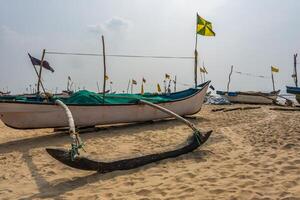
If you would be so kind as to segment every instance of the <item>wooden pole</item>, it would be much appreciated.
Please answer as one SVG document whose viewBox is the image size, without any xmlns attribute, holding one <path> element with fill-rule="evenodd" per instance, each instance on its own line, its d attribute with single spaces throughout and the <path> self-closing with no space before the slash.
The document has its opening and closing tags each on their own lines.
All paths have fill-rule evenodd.
<svg viewBox="0 0 300 200">
<path fill-rule="evenodd" d="M 38 78 L 39 78 L 39 74 L 34 64 L 33 66 L 34 70 Z M 40 83 L 42 88 L 45 94 L 45 89 L 43 85 L 42 80 Z M 30 88 L 30 90 L 31 90 L 31 89 Z"/>
<path fill-rule="evenodd" d="M 38 76 L 37 90 L 37 94 L 40 94 L 40 87 L 42 72 L 42 68 L 44 67 L 42 67 L 44 59 L 45 53 L 45 49 L 43 49 L 41 61 L 40 68 Z"/>
<path fill-rule="evenodd" d="M 198 59 L 197 44 L 197 22 L 198 12 L 196 15 L 196 29 L 195 34 L 196 32 L 195 37 L 195 47 L 194 54 L 195 58 L 194 63 L 194 75 L 195 89 L 197 86 L 197 67 Z"/>
<path fill-rule="evenodd" d="M 105 97 L 106 83 L 106 64 L 105 49 L 104 37 L 102 34 L 102 39 L 103 55 L 103 60 L 104 68 L 103 79 L 104 77 L 103 84 L 103 104 L 104 102 Z"/>
<path fill-rule="evenodd" d="M 97 86 L 98 93 L 100 93 L 100 91 L 98 81 L 96 82 Z"/>
<path fill-rule="evenodd" d="M 139 102 L 147 105 L 154 108 L 159 110 L 181 121 L 187 125 L 195 132 L 200 132 L 195 126 L 195 125 L 190 122 L 179 115 L 163 107 L 145 100 L 141 100 L 140 98 Z"/>
<path fill-rule="evenodd" d="M 294 79 L 296 87 L 298 87 L 298 83 L 297 72 L 297 54 L 294 54 L 294 75 L 295 75 Z"/>
<path fill-rule="evenodd" d="M 175 74 L 174 87 L 174 92 L 176 92 L 176 88 L 177 80 L 177 76 Z"/>
<path fill-rule="evenodd" d="M 128 85 L 127 88 L 127 95 L 129 93 L 129 89 L 131 80 L 129 79 Z"/>
<path fill-rule="evenodd" d="M 231 67 L 230 75 L 229 73 L 229 78 L 227 86 L 227 92 L 229 92 L 229 88 L 231 79 L 231 77 L 233 70 L 233 64 Z"/>
<path fill-rule="evenodd" d="M 272 65 L 271 67 L 271 77 L 272 81 L 273 91 L 275 91 L 274 76 L 273 78 Z"/>
</svg>

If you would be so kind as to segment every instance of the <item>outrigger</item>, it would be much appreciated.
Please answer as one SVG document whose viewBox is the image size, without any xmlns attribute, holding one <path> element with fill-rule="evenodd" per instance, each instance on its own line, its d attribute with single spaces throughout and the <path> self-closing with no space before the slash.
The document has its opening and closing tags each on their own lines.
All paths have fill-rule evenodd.
<svg viewBox="0 0 300 200">
<path fill-rule="evenodd" d="M 80 137 L 78 132 L 76 132 L 73 118 L 72 114 L 67 105 L 65 105 L 61 100 L 56 100 L 55 103 L 63 108 L 68 118 L 69 128 L 70 135 L 72 138 L 71 148 L 69 150 L 58 148 L 46 148 L 46 151 L 54 158 L 64 164 L 70 167 L 82 170 L 94 171 L 98 171 L 100 173 L 106 173 L 118 170 L 127 170 L 139 167 L 147 164 L 165 159 L 170 158 L 176 157 L 193 151 L 206 142 L 211 135 L 212 131 L 202 132 L 198 129 L 192 123 L 175 113 L 161 106 L 152 103 L 148 101 L 139 99 L 139 104 L 143 104 L 151 107 L 167 114 L 172 117 L 174 117 L 182 122 L 192 129 L 193 134 L 188 140 L 185 145 L 177 149 L 160 153 L 152 154 L 128 159 L 118 160 L 110 162 L 105 162 L 89 159 L 91 158 L 80 156 L 80 150 L 83 149 L 84 151 L 84 144 Z"/>
</svg>

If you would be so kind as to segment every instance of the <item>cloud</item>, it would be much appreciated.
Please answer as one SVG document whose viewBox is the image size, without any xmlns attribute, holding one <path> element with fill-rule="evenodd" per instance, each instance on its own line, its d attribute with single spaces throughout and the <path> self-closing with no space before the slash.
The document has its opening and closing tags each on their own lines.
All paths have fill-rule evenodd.
<svg viewBox="0 0 300 200">
<path fill-rule="evenodd" d="M 97 33 L 112 32 L 124 32 L 129 30 L 132 25 L 131 21 L 118 17 L 114 17 L 110 19 L 101 24 L 89 25 L 88 26 L 88 30 L 91 32 Z"/>
</svg>

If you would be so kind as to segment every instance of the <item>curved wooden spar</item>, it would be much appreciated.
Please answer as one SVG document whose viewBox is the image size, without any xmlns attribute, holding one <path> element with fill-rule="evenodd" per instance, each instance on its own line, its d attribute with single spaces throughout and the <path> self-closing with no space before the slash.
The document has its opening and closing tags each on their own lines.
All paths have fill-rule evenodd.
<svg viewBox="0 0 300 200">
<path fill-rule="evenodd" d="M 90 159 L 86 157 L 79 156 L 79 152 L 75 157 L 72 154 L 72 149 L 68 151 L 69 150 L 54 148 L 46 148 L 46 150 L 51 156 L 64 164 L 77 169 L 93 171 L 97 171 L 100 173 L 104 173 L 111 172 L 117 170 L 127 170 L 142 166 L 150 163 L 165 159 L 179 156 L 187 153 L 192 151 L 196 149 L 200 146 L 207 141 L 212 132 L 213 131 L 209 131 L 205 133 L 201 133 L 192 123 L 173 112 L 156 104 L 143 100 L 139 100 L 139 102 L 145 104 L 168 114 L 173 117 L 177 118 L 193 130 L 193 134 L 191 138 L 183 145 L 177 149 L 165 152 L 147 155 L 139 157 L 128 159 L 119 160 L 110 162 L 103 162 Z M 72 117 L 67 117 L 70 119 L 69 124 L 72 125 Z M 76 149 L 77 151 L 80 147 Z"/>
</svg>

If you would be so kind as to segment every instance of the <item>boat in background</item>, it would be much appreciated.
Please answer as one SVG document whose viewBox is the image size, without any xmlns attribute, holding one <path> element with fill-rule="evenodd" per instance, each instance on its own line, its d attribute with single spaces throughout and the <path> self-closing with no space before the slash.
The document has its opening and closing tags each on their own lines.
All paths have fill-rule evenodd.
<svg viewBox="0 0 300 200">
<path fill-rule="evenodd" d="M 295 94 L 296 99 L 299 104 L 300 102 L 300 87 L 298 87 L 286 86 L 287 90 L 286 88 L 286 92 L 291 94 Z"/>
<path fill-rule="evenodd" d="M 293 55 L 294 59 L 294 74 L 292 74 L 292 78 L 294 79 L 295 85 L 296 86 L 286 86 L 286 92 L 291 94 L 295 94 L 297 102 L 300 103 L 300 87 L 298 87 L 298 83 L 297 68 L 297 56 L 299 55 L 295 54 Z"/>
<path fill-rule="evenodd" d="M 272 104 L 275 102 L 276 102 L 280 90 L 272 92 L 269 93 L 252 91 L 242 92 L 239 91 L 235 92 L 217 91 L 217 94 L 227 99 L 232 103 L 238 103 L 257 104 Z"/>
<path fill-rule="evenodd" d="M 191 88 L 180 92 L 172 93 L 168 96 L 156 95 L 151 95 L 147 97 L 142 95 L 124 96 L 123 98 L 121 94 L 109 95 L 105 95 L 105 103 L 98 103 L 102 96 L 95 93 L 92 96 L 92 100 L 85 97 L 90 97 L 87 94 L 81 102 L 87 102 L 85 103 L 80 103 L 72 102 L 67 100 L 65 101 L 72 113 L 77 126 L 91 126 L 109 124 L 124 123 L 139 122 L 169 118 L 168 114 L 161 112 L 146 105 L 139 103 L 139 98 L 158 104 L 182 116 L 195 114 L 200 111 L 210 82 L 208 81 L 195 88 Z M 9 101 L 0 101 L 0 118 L 7 126 L 20 129 L 39 128 L 51 128 L 66 127 L 69 125 L 63 109 L 55 104 L 55 101 Z M 76 93 L 69 98 L 70 99 L 77 94 Z"/>
</svg>

